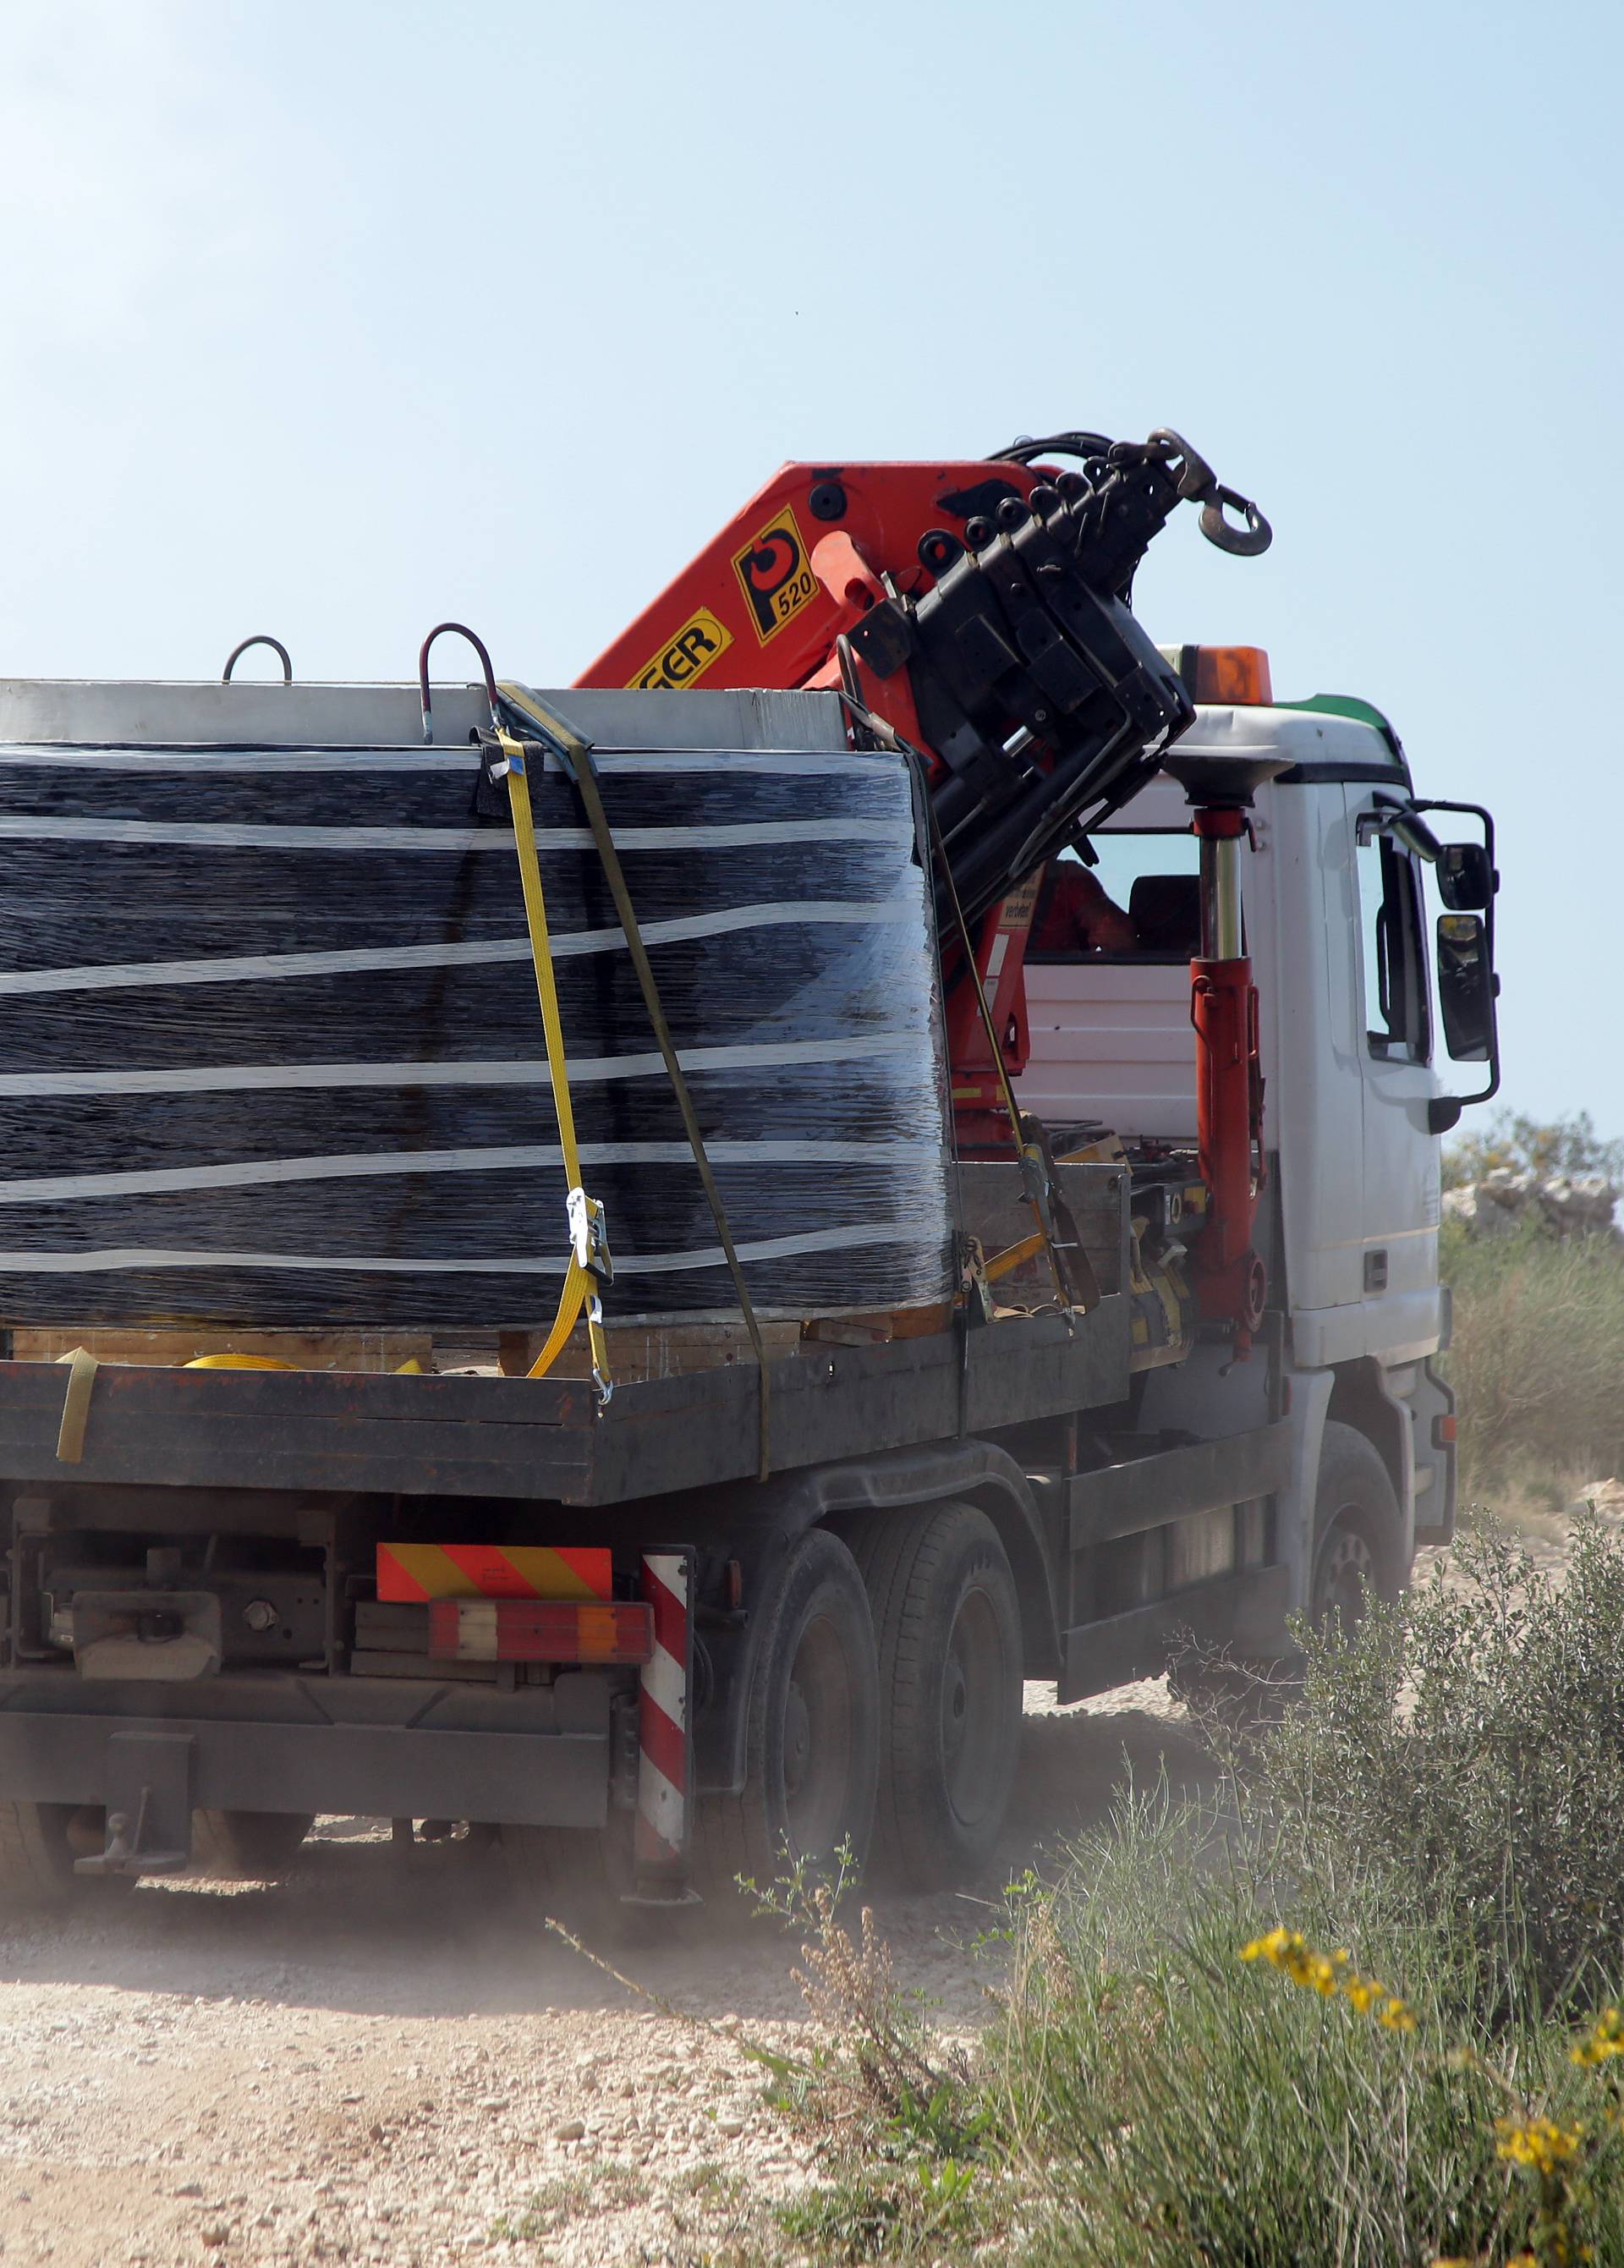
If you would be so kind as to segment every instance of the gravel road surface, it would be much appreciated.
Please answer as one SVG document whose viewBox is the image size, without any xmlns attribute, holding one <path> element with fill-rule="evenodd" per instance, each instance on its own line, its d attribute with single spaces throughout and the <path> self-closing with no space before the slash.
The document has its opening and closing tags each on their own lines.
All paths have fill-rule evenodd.
<svg viewBox="0 0 1624 2268">
<path fill-rule="evenodd" d="M 698 2264 L 726 2245 L 746 2205 L 819 2177 L 815 2157 L 761 2101 L 761 2073 L 739 2049 L 738 2035 L 789 2044 L 807 2021 L 792 1970 L 798 1948 L 769 1924 L 701 1914 L 616 1959 L 643 1983 L 708 2021 L 707 2031 L 651 2011 L 570 1951 L 503 1911 L 477 1853 L 459 1844 L 419 1849 L 403 1868 L 378 1824 L 331 1819 L 320 1824 L 288 1878 L 261 1886 L 183 1878 L 79 1904 L 66 1918 L 0 1917 L 0 2263 L 50 2259 L 63 2268 L 133 2263 L 362 2263 L 424 2268 L 465 2261 Z M 1049 1688 L 1030 1687 L 1022 1771 L 1001 1881 L 1103 1809 L 1127 1769 L 1190 1781 L 1200 1765 L 1181 1717 L 1158 1682 L 1057 1712 Z M 943 2028 L 964 2035 L 981 2021 L 988 1969 L 969 1944 L 989 1916 L 977 1898 L 947 1896 L 874 1900 L 902 1982 L 929 1994 Z"/>
</svg>

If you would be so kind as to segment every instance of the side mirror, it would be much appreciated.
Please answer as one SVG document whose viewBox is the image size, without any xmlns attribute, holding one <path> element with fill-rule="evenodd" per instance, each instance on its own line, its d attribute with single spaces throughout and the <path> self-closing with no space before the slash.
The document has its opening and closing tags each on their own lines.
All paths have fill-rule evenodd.
<svg viewBox="0 0 1624 2268">
<path fill-rule="evenodd" d="M 1497 881 L 1488 847 L 1481 843 L 1465 842 L 1440 846 L 1436 868 L 1437 888 L 1444 905 L 1454 913 L 1488 909 L 1493 900 Z"/>
<path fill-rule="evenodd" d="M 1494 1059 L 1495 1038 L 1495 987 L 1485 922 L 1477 913 L 1442 913 L 1437 923 L 1437 987 L 1447 1051 L 1455 1062 L 1488 1062 Z"/>
<path fill-rule="evenodd" d="M 1447 1052 L 1454 1061 L 1487 1063 L 1487 1084 L 1468 1096 L 1434 1096 L 1429 1105 L 1429 1123 L 1433 1133 L 1450 1130 L 1466 1105 L 1488 1101 L 1500 1090 L 1500 1071 L 1495 1008 L 1500 982 L 1494 970 L 1495 910 L 1499 879 L 1495 862 L 1495 828 L 1492 814 L 1481 805 L 1429 799 L 1414 806 L 1422 812 L 1449 811 L 1474 817 L 1482 828 L 1482 842 L 1441 845 L 1434 865 L 1440 899 L 1448 910 L 1437 918 L 1437 988 Z"/>
</svg>

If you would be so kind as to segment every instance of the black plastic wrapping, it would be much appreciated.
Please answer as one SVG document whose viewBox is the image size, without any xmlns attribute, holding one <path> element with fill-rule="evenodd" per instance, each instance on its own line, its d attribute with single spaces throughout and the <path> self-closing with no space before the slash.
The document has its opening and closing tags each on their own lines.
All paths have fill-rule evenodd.
<svg viewBox="0 0 1624 2268">
<path fill-rule="evenodd" d="M 567 1257 L 565 1187 L 511 825 L 474 816 L 476 750 L 89 747 L 0 746 L 0 1320 L 17 1324 L 533 1329 L 551 1322 Z M 935 950 L 912 777 L 893 757 L 827 750 L 601 752 L 601 790 L 754 1303 L 764 1318 L 896 1307 L 943 1297 L 952 1261 Z M 586 1190 L 605 1204 L 617 1278 L 604 1297 L 609 1321 L 720 1318 L 734 1312 L 733 1292 L 589 832 L 570 783 L 551 767 L 531 780 Z"/>
</svg>

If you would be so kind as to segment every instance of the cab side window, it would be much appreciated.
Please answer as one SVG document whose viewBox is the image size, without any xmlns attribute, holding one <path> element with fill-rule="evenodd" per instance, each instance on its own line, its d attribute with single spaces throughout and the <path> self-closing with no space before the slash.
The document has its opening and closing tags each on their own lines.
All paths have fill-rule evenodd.
<svg viewBox="0 0 1624 2268">
<path fill-rule="evenodd" d="M 1050 864 L 1039 897 L 1026 958 L 1033 962 L 1105 961 L 1135 964 L 1187 964 L 1200 953 L 1199 845 L 1189 831 L 1106 828 L 1092 836 L 1094 864 L 1087 866 L 1071 850 L 1062 854 Z"/>
<path fill-rule="evenodd" d="M 1425 1064 L 1431 1059 L 1429 999 L 1419 880 L 1412 855 L 1384 834 L 1359 845 L 1356 852 L 1366 1041 L 1370 1053 L 1378 1058 Z"/>
</svg>

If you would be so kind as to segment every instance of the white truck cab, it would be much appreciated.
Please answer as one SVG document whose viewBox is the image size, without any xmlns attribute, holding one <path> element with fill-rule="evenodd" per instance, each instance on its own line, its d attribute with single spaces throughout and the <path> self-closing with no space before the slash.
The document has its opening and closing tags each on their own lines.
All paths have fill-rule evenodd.
<svg viewBox="0 0 1624 2268">
<path fill-rule="evenodd" d="M 1246 937 L 1258 991 L 1266 1183 L 1258 1219 L 1290 1407 L 1301 1429 L 1299 1485 L 1312 1495 L 1325 1418 L 1344 1414 L 1380 1443 L 1414 1540 L 1444 1540 L 1453 1523 L 1452 1403 L 1431 1361 L 1448 1341 L 1448 1292 L 1439 1285 L 1440 1134 L 1459 1114 L 1441 1078 L 1447 1021 L 1461 1062 L 1491 1060 L 1494 1036 L 1439 1014 L 1427 917 L 1442 847 L 1416 817 L 1407 763 L 1392 728 L 1366 703 L 1329 697 L 1302 706 L 1201 705 L 1179 755 L 1276 755 L 1286 768 L 1256 790 L 1244 879 Z M 1057 942 L 1041 902 L 1025 968 L 1030 1056 L 1017 1094 L 1050 1127 L 1103 1118 L 1136 1160 L 1192 1149 L 1197 1138 L 1197 1091 L 1189 963 L 1199 953 L 1198 847 L 1184 790 L 1164 773 L 1091 835 L 1094 878 L 1129 924 L 1135 943 Z M 1473 924 L 1446 909 L 1444 948 Z M 1444 880 L 1444 906 L 1464 902 Z"/>
</svg>

